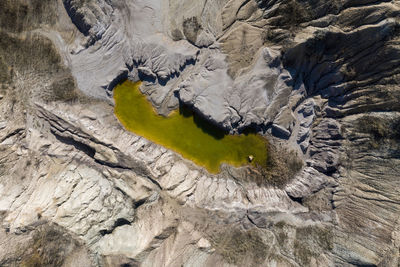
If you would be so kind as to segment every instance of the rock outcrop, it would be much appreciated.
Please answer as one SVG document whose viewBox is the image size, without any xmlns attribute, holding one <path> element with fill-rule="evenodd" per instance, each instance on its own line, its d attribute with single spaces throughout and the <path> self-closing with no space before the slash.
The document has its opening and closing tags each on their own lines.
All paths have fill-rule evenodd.
<svg viewBox="0 0 400 267">
<path fill-rule="evenodd" d="M 178 1 L 73 0 L 19 1 L 3 0 L 0 6 L 0 78 L 0 238 L 0 266 L 95 266 L 398 266 L 400 262 L 400 163 L 400 5 L 398 1 L 343 0 L 339 1 L 258 0 Z M 124 129 L 113 114 L 112 89 L 122 79 L 143 80 L 142 90 L 160 114 L 167 114 L 181 103 L 187 105 L 214 124 L 235 134 L 251 128 L 270 140 L 269 169 L 262 171 L 247 167 L 235 168 L 224 164 L 219 174 L 213 175 L 177 154 Z"/>
</svg>

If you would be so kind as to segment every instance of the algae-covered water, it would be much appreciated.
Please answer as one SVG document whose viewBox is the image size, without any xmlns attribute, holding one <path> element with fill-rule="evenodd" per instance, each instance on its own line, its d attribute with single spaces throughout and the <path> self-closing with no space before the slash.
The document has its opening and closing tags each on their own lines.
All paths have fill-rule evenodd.
<svg viewBox="0 0 400 267">
<path fill-rule="evenodd" d="M 248 164 L 250 155 L 254 158 L 251 164 L 265 165 L 267 158 L 266 140 L 262 136 L 251 133 L 238 135 L 229 135 L 215 126 L 210 124 L 184 106 L 173 112 L 167 117 L 161 116 L 156 113 L 151 104 L 139 90 L 140 82 L 134 83 L 130 81 L 126 81 L 116 86 L 114 90 L 115 108 L 115 113 L 126 129 L 177 152 L 186 158 L 207 169 L 213 173 L 218 173 L 221 163 L 227 163 L 236 166 Z"/>
</svg>

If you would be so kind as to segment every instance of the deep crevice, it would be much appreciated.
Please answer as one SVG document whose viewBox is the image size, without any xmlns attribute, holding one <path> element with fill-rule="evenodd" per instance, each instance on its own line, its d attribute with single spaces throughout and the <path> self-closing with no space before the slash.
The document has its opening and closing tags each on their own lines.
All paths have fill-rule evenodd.
<svg viewBox="0 0 400 267">
<path fill-rule="evenodd" d="M 114 225 L 109 230 L 105 229 L 99 231 L 99 233 L 103 236 L 108 235 L 106 234 L 111 234 L 116 228 L 125 225 L 131 225 L 131 222 L 124 218 L 118 218 L 114 223 Z"/>
<path fill-rule="evenodd" d="M 88 155 L 89 157 L 94 158 L 95 153 L 96 153 L 95 149 L 83 143 L 77 141 L 70 137 L 65 137 L 57 133 L 53 130 L 50 131 L 53 133 L 57 140 L 68 145 L 71 145 L 75 147 L 76 149 L 81 151 Z"/>
<path fill-rule="evenodd" d="M 139 208 L 141 206 L 146 203 L 146 199 L 143 199 L 139 200 L 133 203 L 135 209 Z"/>
<path fill-rule="evenodd" d="M 303 198 L 301 197 L 294 197 L 288 194 L 287 194 L 288 196 L 291 200 L 300 204 L 303 205 Z"/>
</svg>

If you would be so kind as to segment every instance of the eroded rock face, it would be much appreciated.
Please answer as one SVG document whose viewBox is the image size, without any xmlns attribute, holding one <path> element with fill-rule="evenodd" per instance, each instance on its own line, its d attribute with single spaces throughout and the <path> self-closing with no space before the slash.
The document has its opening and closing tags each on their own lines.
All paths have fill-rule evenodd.
<svg viewBox="0 0 400 267">
<path fill-rule="evenodd" d="M 400 6 L 398 1 L 243 1 L 239 0 L 189 1 L 131 1 L 117 0 L 11 1 L 5 0 L 0 5 L 4 11 L 0 18 L 0 214 L 1 226 L 0 265 L 32 264 L 66 266 L 350 266 L 398 266 L 400 243 L 399 139 L 400 125 L 400 45 L 399 24 Z M 112 90 L 115 84 L 126 78 L 145 81 L 142 89 L 159 113 L 167 114 L 182 101 L 213 123 L 234 133 L 252 127 L 268 138 L 277 156 L 270 155 L 270 169 L 263 173 L 247 167 L 235 168 L 223 165 L 219 174 L 212 175 L 173 152 L 125 130 L 113 115 Z M 279 170 L 286 179 L 279 183 Z"/>
</svg>

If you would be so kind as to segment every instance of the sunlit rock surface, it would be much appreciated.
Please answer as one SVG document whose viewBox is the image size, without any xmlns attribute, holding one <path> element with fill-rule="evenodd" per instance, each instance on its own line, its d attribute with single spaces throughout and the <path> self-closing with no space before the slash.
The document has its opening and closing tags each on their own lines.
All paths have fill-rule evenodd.
<svg viewBox="0 0 400 267">
<path fill-rule="evenodd" d="M 398 266 L 400 243 L 400 182 L 399 178 L 400 108 L 400 5 L 398 1 L 344 0 L 340 1 L 254 0 L 175 1 L 73 0 L 4 1 L 0 3 L 0 180 L 0 266 L 59 266 L 325 266 Z M 248 167 L 239 168 L 223 165 L 220 174 L 211 174 L 175 153 L 125 130 L 113 114 L 113 87 L 125 78 L 143 81 L 142 90 L 159 113 L 166 115 L 183 101 L 210 122 L 233 133 L 240 132 L 249 126 L 267 137 L 271 144 L 271 169 L 264 174 Z"/>
</svg>

